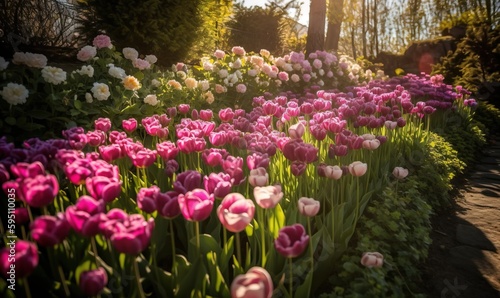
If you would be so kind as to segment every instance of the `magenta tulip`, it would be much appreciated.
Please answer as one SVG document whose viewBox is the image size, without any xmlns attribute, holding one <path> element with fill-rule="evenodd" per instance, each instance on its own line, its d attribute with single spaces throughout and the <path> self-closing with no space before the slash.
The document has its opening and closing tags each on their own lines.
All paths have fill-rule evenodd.
<svg viewBox="0 0 500 298">
<path fill-rule="evenodd" d="M 97 201 L 89 196 L 81 196 L 75 205 L 67 207 L 65 213 L 66 218 L 69 224 L 73 229 L 76 232 L 87 237 L 91 237 L 99 233 L 99 226 L 102 219 L 102 214 L 105 210 L 105 202 L 101 200 L 102 201 Z"/>
<path fill-rule="evenodd" d="M 38 175 L 33 178 L 26 178 L 20 182 L 20 190 L 19 195 L 22 200 L 26 202 L 29 206 L 40 208 L 48 205 L 53 202 L 59 191 L 59 185 L 57 179 L 54 175 Z"/>
<path fill-rule="evenodd" d="M 177 155 L 179 151 L 179 150 L 173 142 L 169 141 L 164 141 L 166 142 L 158 143 L 156 144 L 156 148 L 159 156 L 166 160 L 166 161 L 174 159 Z"/>
<path fill-rule="evenodd" d="M 24 278 L 30 275 L 38 265 L 39 257 L 37 248 L 35 244 L 24 240 L 16 240 L 15 245 L 10 242 L 8 246 L 0 249 L 0 268 L 1 272 L 6 278 L 15 279 L 19 279 Z M 11 273 L 12 266 L 15 266 L 14 273 Z M 15 260 L 10 256 L 15 254 Z"/>
<path fill-rule="evenodd" d="M 148 188 L 141 188 L 137 194 L 137 204 L 140 210 L 141 210 L 147 213 L 152 213 L 157 210 L 156 201 L 156 197 L 159 192 L 160 194 L 160 189 L 158 186 L 154 185 Z"/>
<path fill-rule="evenodd" d="M 184 194 L 189 191 L 191 191 L 197 188 L 200 188 L 202 182 L 202 178 L 201 174 L 197 171 L 193 170 L 188 170 L 183 172 L 178 175 L 176 180 L 174 183 L 174 191 Z"/>
<path fill-rule="evenodd" d="M 40 162 L 28 163 L 20 162 L 10 167 L 12 173 L 16 176 L 20 178 L 33 178 L 38 175 L 45 175 L 45 169 L 42 163 Z M 0 164 L 0 167 L 4 169 L 3 164 Z M 7 174 L 8 176 L 8 171 Z"/>
<path fill-rule="evenodd" d="M 238 193 L 231 193 L 226 195 L 219 206 L 217 210 L 217 214 L 220 221 L 225 228 L 230 231 L 235 233 L 243 231 L 246 227 L 253 219 L 255 211 L 255 206 L 252 200 L 247 199 L 242 195 Z"/>
<path fill-rule="evenodd" d="M 63 213 L 58 213 L 57 216 L 53 216 L 45 215 L 37 217 L 31 224 L 30 227 L 32 238 L 38 243 L 43 246 L 53 246 L 62 242 L 66 238 L 70 231 L 71 227 L 65 217 Z"/>
<path fill-rule="evenodd" d="M 210 194 L 213 194 L 217 198 L 223 198 L 230 193 L 232 185 L 232 179 L 230 175 L 226 173 L 210 173 L 209 176 L 204 176 L 203 181 L 205 190 Z"/>
<path fill-rule="evenodd" d="M 101 267 L 94 270 L 83 271 L 80 276 L 79 282 L 79 286 L 81 290 L 85 295 L 90 296 L 97 296 L 104 288 L 108 282 L 108 277 L 106 271 Z"/>
<path fill-rule="evenodd" d="M 111 128 L 111 120 L 108 118 L 98 118 L 98 119 L 94 121 L 96 131 L 97 130 L 99 130 L 105 132 L 109 131 Z"/>
<path fill-rule="evenodd" d="M 129 155 L 130 158 L 135 166 L 139 168 L 145 168 L 151 166 L 156 160 L 157 151 L 156 150 L 152 150 L 145 148 L 144 148 L 133 154 Z"/>
<path fill-rule="evenodd" d="M 17 225 L 21 225 L 28 222 L 30 220 L 29 215 L 28 209 L 23 207 L 19 207 L 14 210 L 14 211 L 16 222 Z"/>
<path fill-rule="evenodd" d="M 293 258 L 298 256 L 302 254 L 306 248 L 309 243 L 310 237 L 306 233 L 304 227 L 300 224 L 294 224 L 294 225 L 282 227 L 279 231 L 278 238 L 275 239 L 274 245 L 276 249 L 279 253 L 285 257 L 289 258 Z"/>
<path fill-rule="evenodd" d="M 131 118 L 127 120 L 122 120 L 122 127 L 126 132 L 130 133 L 136 130 L 138 124 L 136 119 L 135 118 Z"/>
<path fill-rule="evenodd" d="M 243 274 L 236 276 L 231 285 L 231 298 L 271 298 L 274 290 L 272 279 L 269 273 L 264 269 L 260 267 L 253 267 L 248 270 L 246 274 Z"/>
<path fill-rule="evenodd" d="M 121 146 L 117 144 L 110 144 L 112 145 L 104 146 L 99 146 L 99 152 L 103 160 L 108 161 L 106 162 L 111 162 L 115 160 L 124 156 L 124 155 L 121 149 Z"/>
<path fill-rule="evenodd" d="M 121 191 L 121 182 L 116 178 L 111 178 L 103 176 L 94 176 L 86 179 L 86 187 L 90 195 L 97 200 L 102 200 L 108 203 L 114 200 L 120 195 Z"/>
<path fill-rule="evenodd" d="M 111 219 L 109 214 L 111 211 L 105 217 L 109 219 L 100 225 L 100 228 L 105 236 L 109 238 L 113 246 L 118 252 L 130 255 L 137 255 L 143 251 L 144 249 L 148 247 L 154 226 L 154 219 L 151 217 L 147 222 L 142 215 L 138 214 L 127 215 L 123 219 L 123 213 L 120 213 L 120 217 L 116 219 Z"/>
<path fill-rule="evenodd" d="M 182 214 L 186 220 L 191 221 L 202 221 L 209 217 L 214 205 L 214 196 L 209 194 L 208 192 L 202 189 L 195 189 L 192 191 L 190 191 L 185 194 L 179 194 L 178 199 L 179 204 Z"/>
<path fill-rule="evenodd" d="M 157 210 L 160 215 L 169 219 L 172 219 L 176 217 L 181 213 L 178 201 L 178 194 L 174 191 L 170 191 L 165 193 L 158 193 L 155 198 L 156 206 Z"/>
</svg>

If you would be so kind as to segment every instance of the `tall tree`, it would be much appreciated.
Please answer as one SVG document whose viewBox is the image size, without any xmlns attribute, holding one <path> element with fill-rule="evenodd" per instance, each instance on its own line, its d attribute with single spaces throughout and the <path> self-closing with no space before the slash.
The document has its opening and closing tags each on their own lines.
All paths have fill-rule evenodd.
<svg viewBox="0 0 500 298">
<path fill-rule="evenodd" d="M 325 44 L 325 50 L 338 50 L 341 30 L 341 26 L 344 18 L 344 14 L 343 10 L 344 6 L 344 0 L 330 0 L 328 7 L 328 21 L 327 34 Z"/>
<path fill-rule="evenodd" d="M 317 50 L 324 50 L 325 34 L 326 12 L 326 0 L 311 0 L 309 18 L 309 23 L 307 39 L 306 48 L 306 52 L 309 53 L 313 52 Z"/>
</svg>

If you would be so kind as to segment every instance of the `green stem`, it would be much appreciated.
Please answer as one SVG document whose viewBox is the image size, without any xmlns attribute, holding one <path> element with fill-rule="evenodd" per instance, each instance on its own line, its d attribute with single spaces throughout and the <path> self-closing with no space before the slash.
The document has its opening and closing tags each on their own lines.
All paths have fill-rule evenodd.
<svg viewBox="0 0 500 298">
<path fill-rule="evenodd" d="M 265 234 L 265 230 L 264 226 L 265 222 L 264 213 L 266 211 L 261 208 L 258 208 L 259 212 L 260 223 L 259 228 L 261 232 L 261 249 L 262 257 L 261 255 L 262 261 L 262 266 L 264 269 L 266 262 L 266 253 Z"/>
<path fill-rule="evenodd" d="M 64 291 L 66 297 L 70 297 L 70 292 L 68 286 L 67 287 L 65 276 L 62 268 L 59 264 L 58 269 L 61 280 Z"/>
<path fill-rule="evenodd" d="M 293 267 L 292 258 L 288 258 L 289 266 L 289 297 L 292 298 L 293 298 Z"/>
<path fill-rule="evenodd" d="M 133 256 L 132 260 L 134 268 L 135 277 L 140 298 L 145 298 L 145 296 L 140 279 L 139 269 L 138 267 L 138 263 Z"/>
<path fill-rule="evenodd" d="M 176 273 L 176 257 L 175 242 L 175 238 L 173 225 L 174 225 L 172 218 L 170 221 L 170 234 L 171 240 L 172 258 L 172 273 L 175 277 Z"/>
<path fill-rule="evenodd" d="M 195 221 L 195 228 L 196 242 L 197 256 L 201 255 L 200 254 L 200 235 L 199 222 L 197 221 Z"/>
<path fill-rule="evenodd" d="M 311 274 L 313 274 L 314 270 L 314 250 L 312 242 L 312 235 L 310 217 L 307 217 L 307 221 L 308 231 L 310 237 L 309 244 L 310 249 L 311 265 Z M 332 221 L 332 225 L 333 227 L 333 223 Z M 333 236 L 333 233 L 332 234 Z M 333 240 L 333 237 L 332 238 Z"/>
<path fill-rule="evenodd" d="M 237 259 L 241 267 L 242 266 L 243 268 L 241 261 L 241 249 L 240 232 L 236 233 L 236 245 Z"/>
<path fill-rule="evenodd" d="M 91 248 L 94 255 L 94 258 L 97 269 L 98 268 L 100 267 L 100 262 L 98 258 L 97 246 L 95 241 L 95 237 L 91 237 Z"/>
<path fill-rule="evenodd" d="M 113 264 L 113 268 L 115 269 L 120 268 L 120 272 L 122 270 L 120 266 L 118 264 L 115 258 L 115 255 L 111 245 L 111 241 L 109 240 L 107 240 L 107 244 L 110 254 Z M 120 273 L 114 274 L 113 275 L 116 279 L 117 283 L 120 287 L 120 297 L 124 298 L 122 284 L 120 276 L 122 275 Z"/>
<path fill-rule="evenodd" d="M 27 298 L 31 298 L 32 297 L 31 294 L 28 281 L 27 278 L 23 278 L 22 280 L 23 286 L 25 290 L 26 296 Z"/>
</svg>

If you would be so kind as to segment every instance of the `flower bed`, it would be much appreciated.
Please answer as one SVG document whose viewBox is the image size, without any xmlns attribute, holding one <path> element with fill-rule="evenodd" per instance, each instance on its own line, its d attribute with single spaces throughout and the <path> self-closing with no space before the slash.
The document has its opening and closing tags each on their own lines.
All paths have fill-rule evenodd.
<svg viewBox="0 0 500 298">
<path fill-rule="evenodd" d="M 99 116 L 90 126 L 63 129 L 62 138 L 43 140 L 36 138 L 26 139 L 19 148 L 4 137 L 0 142 L 0 181 L 6 196 L 15 200 L 16 209 L 5 208 L 16 220 L 3 222 L 5 240 L 16 236 L 16 280 L 25 288 L 59 296 L 102 295 L 110 296 L 199 297 L 269 297 L 286 296 L 307 297 L 325 290 L 324 283 L 341 268 L 340 262 L 359 226 L 365 210 L 382 191 L 407 197 L 411 194 L 397 185 L 410 178 L 408 189 L 418 188 L 413 177 L 423 166 L 422 158 L 427 158 L 431 129 L 441 128 L 453 115 L 468 116 L 475 103 L 466 90 L 443 84 L 440 76 L 414 76 L 378 80 L 345 58 L 322 52 L 312 53 L 307 59 L 299 53 L 276 59 L 263 50 L 260 55 L 246 54 L 243 48 L 234 47 L 231 55 L 217 50 L 212 58 L 203 59 L 200 67 L 190 72 L 181 63 L 168 72 L 154 71 L 154 57 L 140 58 L 135 50 L 126 47 L 122 55 L 114 51 L 109 40 L 102 36 L 78 53 L 79 60 L 91 62 L 68 76 L 63 70 L 44 65 L 43 57 L 20 54 L 13 61 L 29 67 L 3 68 L 5 76 L 13 80 L 3 88 L 1 95 L 11 106 L 5 121 L 13 129 L 18 126 L 17 109 L 37 104 L 27 100 L 29 94 L 42 99 L 63 122 L 69 120 L 68 111 L 75 123 L 85 125 L 93 115 Z M 358 256 L 359 265 L 375 275 L 384 263 L 384 248 L 372 246 Z M 0 252 L 2 273 L 8 272 L 11 263 L 8 247 Z M 35 78 L 37 82 L 30 91 L 23 85 Z M 12 284 L 7 273 L 6 285 Z"/>
</svg>

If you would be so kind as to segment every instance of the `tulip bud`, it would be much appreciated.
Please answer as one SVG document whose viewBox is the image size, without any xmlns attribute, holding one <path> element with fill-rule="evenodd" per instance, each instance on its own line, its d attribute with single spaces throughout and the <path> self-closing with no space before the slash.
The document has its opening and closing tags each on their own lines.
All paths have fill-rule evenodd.
<svg viewBox="0 0 500 298">
<path fill-rule="evenodd" d="M 409 172 L 408 169 L 407 169 L 400 167 L 395 167 L 392 173 L 396 179 L 403 179 L 407 176 Z"/>
<path fill-rule="evenodd" d="M 320 202 L 311 198 L 301 197 L 298 201 L 298 208 L 300 213 L 304 216 L 312 217 L 316 215 L 319 211 L 320 207 Z"/>
<path fill-rule="evenodd" d="M 306 248 L 309 243 L 310 237 L 306 233 L 304 227 L 300 224 L 295 224 L 290 226 L 286 226 L 280 229 L 279 232 L 278 238 L 275 239 L 274 245 L 276 249 L 279 253 L 285 257 L 289 258 L 293 258 L 298 256 L 302 254 Z"/>
<path fill-rule="evenodd" d="M 92 296 L 97 296 L 104 288 L 108 282 L 108 277 L 106 271 L 101 267 L 97 269 L 85 271 L 81 273 L 80 278 L 79 284 L 80 288 L 85 295 Z"/>
<path fill-rule="evenodd" d="M 378 252 L 364 252 L 361 259 L 361 264 L 366 267 L 371 268 L 373 267 L 378 268 L 382 267 L 384 258 L 382 254 Z"/>
</svg>

